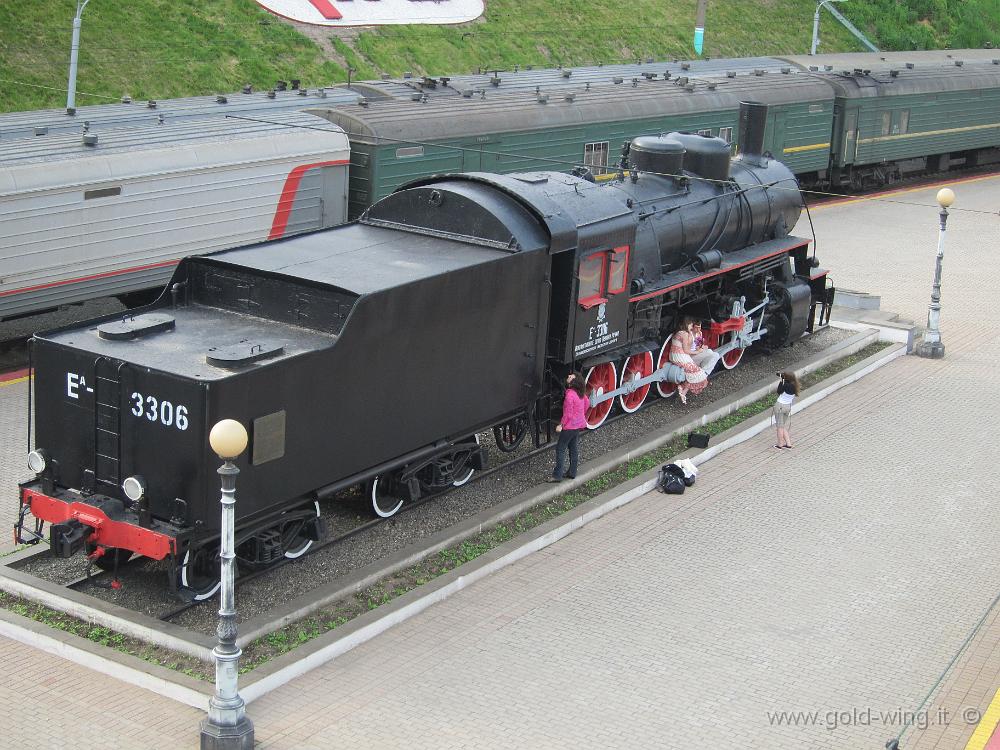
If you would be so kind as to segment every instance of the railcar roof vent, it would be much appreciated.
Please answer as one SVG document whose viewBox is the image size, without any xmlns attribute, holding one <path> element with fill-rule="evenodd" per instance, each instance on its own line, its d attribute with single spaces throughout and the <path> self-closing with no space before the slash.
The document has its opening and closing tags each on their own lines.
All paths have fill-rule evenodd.
<svg viewBox="0 0 1000 750">
<path fill-rule="evenodd" d="M 408 79 L 412 78 L 412 72 L 410 71 L 406 71 L 402 74 L 404 79 Z"/>
<path fill-rule="evenodd" d="M 869 69 L 865 69 L 861 72 L 864 76 L 868 76 L 871 74 L 871 70 Z"/>
<path fill-rule="evenodd" d="M 471 98 L 475 92 L 471 89 L 464 89 L 460 91 L 463 98 Z"/>
<path fill-rule="evenodd" d="M 994 59 L 992 60 L 992 64 L 996 65 L 1000 65 L 1000 58 L 996 59 Z"/>
<path fill-rule="evenodd" d="M 287 90 L 287 82 L 283 80 L 276 81 L 275 89 L 278 91 L 283 91 Z"/>
<path fill-rule="evenodd" d="M 648 64 L 652 64 L 654 62 L 654 58 L 652 57 L 647 57 L 646 59 L 646 63 Z"/>
<path fill-rule="evenodd" d="M 663 79 L 666 80 L 670 80 L 672 74 L 670 70 L 666 70 L 663 75 Z"/>
<path fill-rule="evenodd" d="M 98 136 L 95 134 L 87 133 L 83 135 L 83 145 L 90 147 L 96 147 L 98 143 Z"/>
<path fill-rule="evenodd" d="M 825 65 L 824 68 L 824 70 L 829 72 L 833 71 L 833 65 Z"/>
<path fill-rule="evenodd" d="M 889 74 L 891 78 L 895 78 L 899 76 L 899 71 L 895 69 L 890 69 Z"/>
<path fill-rule="evenodd" d="M 390 80 L 391 79 L 391 75 L 387 73 L 383 73 L 382 75 L 381 73 L 381 80 L 386 81 Z"/>
<path fill-rule="evenodd" d="M 862 75 L 863 71 L 861 68 L 855 68 L 853 71 L 854 75 L 858 76 Z"/>
<path fill-rule="evenodd" d="M 299 95 L 302 96 L 308 96 L 308 89 L 306 88 L 302 88 L 298 90 Z"/>
<path fill-rule="evenodd" d="M 245 84 L 242 89 L 242 93 L 247 94 L 251 94 L 253 90 L 253 86 L 249 84 Z"/>
<path fill-rule="evenodd" d="M 910 62 L 906 62 L 905 65 L 906 69 L 910 69 L 911 70 L 915 68 L 915 67 L 914 63 Z"/>
<path fill-rule="evenodd" d="M 272 89 L 267 92 L 266 97 L 269 99 L 275 99 L 276 97 L 276 93 L 274 89 Z"/>
<path fill-rule="evenodd" d="M 448 86 L 451 79 L 450 77 L 445 76 L 441 77 L 440 77 L 439 81 L 442 86 Z"/>
<path fill-rule="evenodd" d="M 954 63 L 956 67 L 961 67 L 965 64 L 963 60 L 955 60 Z"/>
<path fill-rule="evenodd" d="M 652 80 L 656 78 L 657 77 L 657 73 L 653 72 L 648 72 L 648 71 L 643 73 L 643 77 L 647 80 Z"/>
<path fill-rule="evenodd" d="M 500 84 L 502 79 L 498 76 L 495 76 L 495 75 L 490 78 L 490 82 L 492 86 L 497 87 L 499 87 Z"/>
<path fill-rule="evenodd" d="M 714 81 L 707 83 L 707 87 L 709 90 L 713 90 L 717 89 L 718 83 Z"/>
<path fill-rule="evenodd" d="M 131 340 L 144 336 L 174 329 L 175 325 L 175 317 L 162 313 L 147 313 L 134 316 L 128 315 L 119 320 L 102 324 L 97 329 L 98 335 L 101 339 L 118 341 Z"/>
<path fill-rule="evenodd" d="M 537 102 L 541 104 L 543 104 L 547 103 L 549 99 L 549 95 L 547 94 L 539 94 L 537 97 Z"/>
<path fill-rule="evenodd" d="M 614 77 L 613 82 L 615 84 L 619 84 L 623 83 L 623 78 L 621 77 Z"/>
<path fill-rule="evenodd" d="M 133 101 L 131 96 L 128 94 L 124 94 L 121 98 L 121 103 L 125 104 L 129 104 Z"/>
<path fill-rule="evenodd" d="M 812 65 L 808 67 L 808 70 L 812 72 L 818 72 L 819 70 L 818 66 Z"/>
<path fill-rule="evenodd" d="M 693 83 L 689 83 L 684 86 L 685 91 L 692 92 L 695 90 L 695 84 Z"/>
<path fill-rule="evenodd" d="M 48 127 L 44 126 L 34 127 L 34 135 L 39 136 L 48 135 Z"/>
<path fill-rule="evenodd" d="M 681 86 L 683 87 L 688 85 L 689 78 L 686 76 L 682 76 L 677 78 L 675 82 L 677 86 Z"/>
<path fill-rule="evenodd" d="M 781 69 L 781 73 L 786 75 L 791 73 L 791 68 L 789 67 L 782 67 Z"/>
<path fill-rule="evenodd" d="M 570 78 L 572 74 L 572 71 L 567 69 L 562 71 L 562 77 L 565 78 Z"/>
<path fill-rule="evenodd" d="M 369 100 L 365 97 L 361 97 L 358 101 L 358 105 L 364 107 L 370 106 L 369 105 Z"/>
<path fill-rule="evenodd" d="M 572 102 L 574 101 L 576 97 L 576 93 L 567 93 L 565 96 L 565 100 L 568 102 Z"/>
<path fill-rule="evenodd" d="M 686 71 L 691 69 L 690 68 L 690 63 L 686 62 L 685 62 L 681 64 L 681 69 Z"/>
<path fill-rule="evenodd" d="M 754 71 L 754 75 L 757 76 L 764 76 L 766 71 L 763 69 L 755 69 Z"/>
<path fill-rule="evenodd" d="M 423 94 L 419 92 L 414 92 L 412 93 L 411 94 L 411 100 L 414 101 L 421 101 Z"/>
<path fill-rule="evenodd" d="M 291 79 L 290 83 L 292 91 L 293 90 L 299 90 L 301 84 L 301 80 L 299 79 Z"/>
<path fill-rule="evenodd" d="M 206 363 L 218 367 L 233 368 L 243 366 L 264 359 L 270 358 L 282 354 L 284 350 L 284 346 L 275 342 L 267 341 L 252 341 L 245 339 L 231 345 L 210 348 L 206 356 Z"/>
<path fill-rule="evenodd" d="M 151 109 L 155 109 L 157 107 L 157 103 L 156 101 L 151 99 L 147 103 L 147 107 Z"/>
<path fill-rule="evenodd" d="M 228 101 L 226 96 L 219 94 L 216 98 L 216 102 L 220 104 L 224 104 Z"/>
<path fill-rule="evenodd" d="M 736 78 L 736 71 L 727 71 L 726 74 L 727 78 Z"/>
</svg>

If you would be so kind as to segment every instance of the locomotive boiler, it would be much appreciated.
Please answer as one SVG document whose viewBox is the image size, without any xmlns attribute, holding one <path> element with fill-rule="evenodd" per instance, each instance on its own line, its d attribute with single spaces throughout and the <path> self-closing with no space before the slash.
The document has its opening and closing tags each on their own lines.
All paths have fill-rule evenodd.
<svg viewBox="0 0 1000 750">
<path fill-rule="evenodd" d="M 735 367 L 748 346 L 781 347 L 811 328 L 830 300 L 825 274 L 808 255 L 808 241 L 789 235 L 803 205 L 791 171 L 750 145 L 732 162 L 725 142 L 686 133 L 633 140 L 617 179 L 601 185 L 591 178 L 553 172 L 445 175 L 414 182 L 379 202 L 352 225 L 181 261 L 165 293 L 147 308 L 35 335 L 35 445 L 28 460 L 37 477 L 21 486 L 17 537 L 25 542 L 48 540 L 55 555 L 70 556 L 83 548 L 102 568 L 119 565 L 135 553 L 168 562 L 170 584 L 189 597 L 208 598 L 218 588 L 217 460 L 209 449 L 208 431 L 222 417 L 241 420 L 251 436 L 248 450 L 241 458 L 236 544 L 239 561 L 256 567 L 303 554 L 324 534 L 319 501 L 351 486 L 362 485 L 376 515 L 390 517 L 406 502 L 465 483 L 485 462 L 478 436 L 492 429 L 501 448 L 511 449 L 530 429 L 539 443 L 548 437 L 561 375 L 571 368 L 587 371 L 588 426 L 602 425 L 617 403 L 625 413 L 638 409 L 654 387 L 660 396 L 672 396 L 679 371 L 665 356 L 680 317 L 700 318 L 725 367 Z M 766 107 L 743 106 L 744 144 L 759 144 Z"/>
</svg>

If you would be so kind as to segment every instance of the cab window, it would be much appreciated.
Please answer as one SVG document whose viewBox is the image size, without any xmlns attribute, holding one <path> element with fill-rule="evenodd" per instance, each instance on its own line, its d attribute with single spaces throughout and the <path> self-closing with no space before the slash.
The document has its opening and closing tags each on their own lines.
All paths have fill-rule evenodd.
<svg viewBox="0 0 1000 750">
<path fill-rule="evenodd" d="M 628 278 L 627 269 L 628 271 L 629 246 L 622 246 L 614 249 L 611 254 L 610 261 L 610 268 L 608 274 L 607 294 L 611 295 L 618 294 L 626 290 Z"/>
<path fill-rule="evenodd" d="M 605 288 L 604 282 L 607 259 L 607 252 L 597 252 L 581 260 L 578 273 L 579 285 L 578 299 L 581 306 L 588 308 L 605 301 L 603 296 Z"/>
</svg>

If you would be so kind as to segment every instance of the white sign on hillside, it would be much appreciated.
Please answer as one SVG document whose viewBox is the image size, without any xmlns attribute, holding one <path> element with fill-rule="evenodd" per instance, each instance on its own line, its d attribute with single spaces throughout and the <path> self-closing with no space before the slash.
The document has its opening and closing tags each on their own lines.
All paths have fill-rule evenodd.
<svg viewBox="0 0 1000 750">
<path fill-rule="evenodd" d="M 473 20 L 484 13 L 484 0 L 257 0 L 258 4 L 274 14 L 298 22 L 327 26 L 345 26 L 407 24 L 457 24 Z"/>
</svg>

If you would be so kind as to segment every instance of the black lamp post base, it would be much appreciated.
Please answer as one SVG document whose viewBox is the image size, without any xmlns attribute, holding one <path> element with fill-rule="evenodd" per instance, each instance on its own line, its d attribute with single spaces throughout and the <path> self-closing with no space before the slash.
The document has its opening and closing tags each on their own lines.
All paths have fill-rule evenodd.
<svg viewBox="0 0 1000 750">
<path fill-rule="evenodd" d="M 254 744 L 254 731 L 253 722 L 245 716 L 236 726 L 220 726 L 212 724 L 208 719 L 201 722 L 200 746 L 201 750 L 253 750 Z"/>
<path fill-rule="evenodd" d="M 944 343 L 940 342 L 921 342 L 916 348 L 915 352 L 918 356 L 926 358 L 943 358 L 945 353 Z"/>
</svg>

